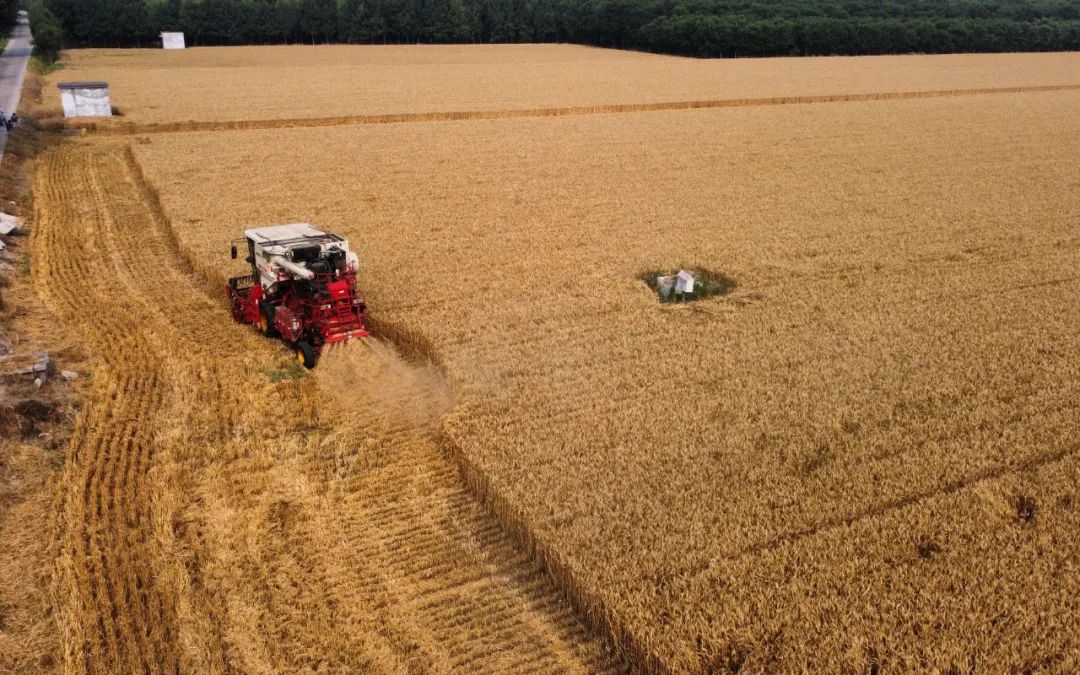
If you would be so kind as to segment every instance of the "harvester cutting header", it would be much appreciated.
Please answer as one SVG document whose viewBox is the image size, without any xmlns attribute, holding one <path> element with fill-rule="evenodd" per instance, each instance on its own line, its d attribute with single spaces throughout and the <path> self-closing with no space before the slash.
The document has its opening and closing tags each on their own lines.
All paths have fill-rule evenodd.
<svg viewBox="0 0 1080 675">
<path fill-rule="evenodd" d="M 244 239 L 236 240 L 231 247 L 232 258 L 238 258 L 238 245 L 246 245 L 251 274 L 230 278 L 227 289 L 234 319 L 240 323 L 255 324 L 267 337 L 279 337 L 294 349 L 298 360 L 307 368 L 313 368 L 324 346 L 370 335 L 364 324 L 366 307 L 356 288 L 356 277 L 359 271 L 358 257 L 348 247 L 348 242 L 340 236 L 322 231 L 305 222 L 246 230 Z"/>
</svg>

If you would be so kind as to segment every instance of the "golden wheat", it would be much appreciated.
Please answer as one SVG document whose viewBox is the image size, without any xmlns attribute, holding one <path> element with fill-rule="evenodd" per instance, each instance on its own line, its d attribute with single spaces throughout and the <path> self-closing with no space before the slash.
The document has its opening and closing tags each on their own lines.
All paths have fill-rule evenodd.
<svg viewBox="0 0 1080 675">
<path fill-rule="evenodd" d="M 698 61 L 561 45 L 75 51 L 55 79 L 107 79 L 124 117 L 92 128 L 144 136 L 68 138 L 41 160 L 35 186 L 32 276 L 45 304 L 92 356 L 93 372 L 57 488 L 52 595 L 65 671 L 603 671 L 624 666 L 582 622 L 602 628 L 636 664 L 655 671 L 1078 670 L 1080 479 L 1080 338 L 1076 337 L 1079 191 L 1072 169 L 1080 155 L 1076 54 L 985 55 Z M 230 322 L 220 288 L 234 270 L 226 244 L 247 226 L 306 220 L 346 234 L 362 256 L 362 281 L 379 339 L 329 354 L 309 378 L 277 346 Z M 640 276 L 681 266 L 701 266 L 736 279 L 734 293 L 688 305 L 660 305 Z"/>
<path fill-rule="evenodd" d="M 1038 54 L 848 57 L 698 60 L 565 45 L 500 45 L 496 46 L 383 46 L 200 48 L 177 52 L 138 50 L 74 50 L 66 53 L 65 68 L 49 76 L 48 82 L 101 79 L 110 82 L 112 102 L 125 116 L 110 123 L 232 122 L 353 116 L 512 110 L 754 98 L 1079 84 L 1080 53 Z M 57 117 L 61 114 L 55 87 L 48 86 L 45 113 Z"/>
<path fill-rule="evenodd" d="M 1074 670 L 1080 645 L 1071 599 L 1080 589 L 1076 572 L 1080 434 L 1080 340 L 1076 337 L 1079 191 L 1069 172 L 1080 155 L 1079 93 L 1061 91 L 897 101 L 573 117 L 151 136 L 133 152 L 160 196 L 184 256 L 208 279 L 224 278 L 226 240 L 251 225 L 307 219 L 348 235 L 362 256 L 364 286 L 375 318 L 405 335 L 421 335 L 454 382 L 454 408 L 442 419 L 441 441 L 505 523 L 530 544 L 578 605 L 646 666 L 658 669 L 837 670 L 883 664 L 902 670 L 965 668 Z M 639 274 L 697 264 L 734 277 L 736 293 L 690 305 L 660 306 Z"/>
</svg>

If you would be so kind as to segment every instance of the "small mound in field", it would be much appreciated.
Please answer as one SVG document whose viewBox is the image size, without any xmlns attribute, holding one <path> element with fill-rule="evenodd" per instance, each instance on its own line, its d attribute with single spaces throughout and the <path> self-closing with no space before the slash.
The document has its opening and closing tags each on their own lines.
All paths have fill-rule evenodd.
<svg viewBox="0 0 1080 675">
<path fill-rule="evenodd" d="M 36 422 L 50 421 L 56 418 L 57 414 L 57 409 L 54 404 L 33 399 L 28 399 L 17 403 L 13 406 L 15 411 L 23 417 Z"/>
<path fill-rule="evenodd" d="M 735 280 L 723 274 L 699 267 L 682 267 L 671 270 L 648 270 L 638 277 L 652 290 L 656 293 L 660 303 L 678 303 L 695 301 L 711 297 L 726 295 L 734 290 L 738 286 Z M 693 290 L 684 292 L 675 287 L 675 279 L 680 272 L 687 272 L 693 276 Z M 666 279 L 670 279 L 670 285 L 666 285 L 661 282 Z"/>
<path fill-rule="evenodd" d="M 61 415 L 54 404 L 33 399 L 27 399 L 11 405 L 0 405 L 0 437 L 28 439 L 34 436 L 38 433 L 40 425 L 57 421 Z"/>
</svg>

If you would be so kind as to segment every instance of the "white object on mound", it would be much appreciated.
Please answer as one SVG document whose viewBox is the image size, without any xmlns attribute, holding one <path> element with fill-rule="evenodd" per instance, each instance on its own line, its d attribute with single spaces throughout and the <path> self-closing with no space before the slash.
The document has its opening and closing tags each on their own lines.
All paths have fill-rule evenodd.
<svg viewBox="0 0 1080 675">
<path fill-rule="evenodd" d="M 656 281 L 659 294 L 662 298 L 667 299 L 671 294 L 675 287 L 676 278 L 672 275 L 665 276 L 658 276 Z"/>
<path fill-rule="evenodd" d="M 695 285 L 695 278 L 691 273 L 685 270 L 681 270 L 676 274 L 675 287 L 675 291 L 680 294 L 693 292 Z"/>
<path fill-rule="evenodd" d="M 0 235 L 18 234 L 20 230 L 20 225 L 19 218 L 5 213 L 0 212 Z"/>
</svg>

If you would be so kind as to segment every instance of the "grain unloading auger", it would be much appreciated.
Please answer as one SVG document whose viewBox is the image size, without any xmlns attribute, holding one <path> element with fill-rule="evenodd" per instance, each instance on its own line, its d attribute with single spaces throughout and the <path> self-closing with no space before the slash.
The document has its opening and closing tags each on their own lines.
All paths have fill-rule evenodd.
<svg viewBox="0 0 1080 675">
<path fill-rule="evenodd" d="M 325 347 L 370 335 L 364 323 L 366 306 L 356 289 L 356 276 L 360 270 L 357 256 L 349 250 L 347 240 L 337 235 L 324 232 L 306 223 L 291 224 L 245 230 L 245 237 L 232 243 L 231 254 L 234 259 L 238 257 L 238 245 L 246 245 L 252 274 L 230 278 L 227 287 L 233 318 L 240 323 L 255 324 L 267 337 L 279 337 L 294 349 L 297 358 L 306 368 L 313 368 Z"/>
</svg>

